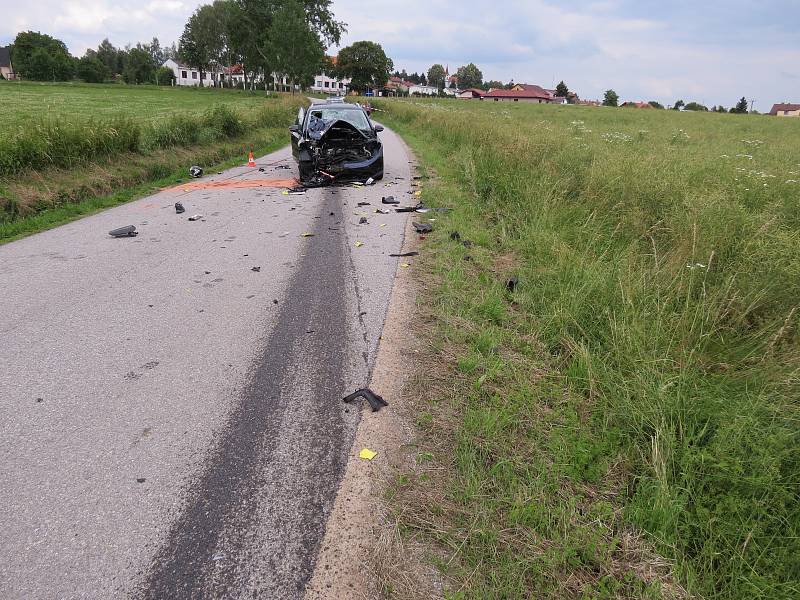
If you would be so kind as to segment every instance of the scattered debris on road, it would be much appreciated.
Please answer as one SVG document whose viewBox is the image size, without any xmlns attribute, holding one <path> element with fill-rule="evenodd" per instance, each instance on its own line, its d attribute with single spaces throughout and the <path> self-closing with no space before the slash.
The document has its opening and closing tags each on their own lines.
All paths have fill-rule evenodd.
<svg viewBox="0 0 800 600">
<path fill-rule="evenodd" d="M 250 269 L 254 272 L 260 272 L 261 268 L 260 266 L 255 266 Z"/>
<path fill-rule="evenodd" d="M 130 225 L 124 227 L 118 228 L 110 231 L 109 235 L 116 238 L 127 237 L 134 237 L 138 235 L 135 225 Z"/>
<path fill-rule="evenodd" d="M 371 406 L 373 412 L 378 412 L 383 407 L 388 406 L 388 403 L 379 395 L 367 388 L 362 388 L 343 398 L 344 403 L 350 403 L 361 397 L 365 398 Z"/>
<path fill-rule="evenodd" d="M 181 202 L 176 202 L 174 206 L 175 206 L 175 210 L 177 214 L 181 214 L 185 212 L 185 209 Z"/>
<path fill-rule="evenodd" d="M 368 224 L 368 220 L 366 216 L 360 217 L 359 224 Z"/>
<path fill-rule="evenodd" d="M 198 178 L 202 177 L 203 173 L 203 169 L 200 166 L 194 165 L 190 167 L 189 172 L 190 177 L 194 178 Z"/>
<path fill-rule="evenodd" d="M 359 207 L 368 206 L 372 204 L 369 202 L 358 202 L 357 205 Z"/>
<path fill-rule="evenodd" d="M 305 232 L 301 234 L 301 237 L 312 237 L 316 234 L 308 232 Z"/>
<path fill-rule="evenodd" d="M 433 226 L 429 223 L 421 223 L 413 222 L 412 224 L 414 227 L 416 232 L 422 234 L 431 233 L 433 230 Z"/>
<path fill-rule="evenodd" d="M 358 248 L 359 248 L 364 245 L 364 243 L 360 241 L 356 241 L 355 243 L 355 247 Z"/>
<path fill-rule="evenodd" d="M 384 197 L 382 198 L 382 202 L 383 204 L 392 205 L 399 205 L 400 202 L 393 197 L 395 196 L 387 196 L 389 197 Z"/>
<path fill-rule="evenodd" d="M 365 460 L 371 461 L 372 460 L 377 456 L 377 453 L 367 448 L 363 448 L 359 453 L 359 457 Z"/>
<path fill-rule="evenodd" d="M 146 478 L 138 478 L 136 479 L 137 483 L 144 483 L 146 480 Z"/>
<path fill-rule="evenodd" d="M 409 252 L 408 252 L 396 254 L 391 254 L 388 256 L 393 257 L 411 257 L 418 256 L 420 252 L 413 251 Z"/>
<path fill-rule="evenodd" d="M 305 187 L 293 187 L 288 189 L 283 192 L 284 195 L 303 195 L 307 192 Z"/>
<path fill-rule="evenodd" d="M 197 214 L 188 218 L 189 221 L 197 221 L 203 218 L 203 215 L 201 214 Z"/>
<path fill-rule="evenodd" d="M 378 208 L 378 209 L 375 210 L 375 213 L 380 214 L 385 214 L 383 215 L 391 214 L 390 210 Z"/>
</svg>

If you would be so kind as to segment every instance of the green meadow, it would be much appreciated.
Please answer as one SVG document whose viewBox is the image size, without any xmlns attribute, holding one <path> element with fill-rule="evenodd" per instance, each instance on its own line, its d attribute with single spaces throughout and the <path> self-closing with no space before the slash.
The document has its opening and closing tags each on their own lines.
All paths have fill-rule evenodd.
<svg viewBox="0 0 800 600">
<path fill-rule="evenodd" d="M 420 318 L 430 353 L 418 382 L 418 465 L 399 475 L 390 490 L 396 522 L 405 539 L 424 543 L 426 557 L 444 573 L 449 598 L 641 598 L 788 599 L 800 595 L 800 121 L 752 115 L 682 113 L 669 111 L 446 101 L 379 101 L 379 119 L 402 133 L 422 161 L 425 203 L 455 209 L 435 216 L 435 232 L 422 242 Z M 382 582 L 390 597 L 410 597 L 405 573 Z"/>
</svg>

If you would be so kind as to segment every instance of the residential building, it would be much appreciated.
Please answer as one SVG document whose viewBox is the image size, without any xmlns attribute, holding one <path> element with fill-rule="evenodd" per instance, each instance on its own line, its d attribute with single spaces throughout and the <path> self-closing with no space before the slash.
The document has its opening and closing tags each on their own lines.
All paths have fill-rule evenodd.
<svg viewBox="0 0 800 600">
<path fill-rule="evenodd" d="M 312 92 L 343 96 L 348 94 L 351 79 L 340 79 L 323 72 L 314 77 L 314 81 L 310 89 Z M 327 57 L 333 67 L 336 67 L 338 56 Z"/>
<path fill-rule="evenodd" d="M 172 69 L 175 76 L 175 85 L 182 86 L 209 87 L 214 87 L 220 84 L 223 78 L 224 71 L 221 67 L 215 66 L 206 71 L 201 74 L 198 70 L 171 59 L 164 62 L 163 66 Z"/>
<path fill-rule="evenodd" d="M 643 109 L 652 109 L 653 107 L 648 102 L 640 101 L 628 101 L 619 106 L 624 107 L 629 107 Z"/>
<path fill-rule="evenodd" d="M 768 114 L 773 116 L 788 117 L 800 117 L 800 104 L 790 103 L 777 103 L 779 104 L 774 104 L 771 110 Z"/>
<path fill-rule="evenodd" d="M 503 102 L 520 102 L 546 104 L 551 103 L 553 98 L 547 91 L 537 86 L 529 86 L 537 89 L 513 89 L 508 90 L 502 89 L 496 89 L 484 95 L 481 99 L 486 101 Z"/>
<path fill-rule="evenodd" d="M 411 96 L 417 95 L 424 96 L 438 96 L 438 88 L 434 86 L 418 84 L 415 84 L 409 87 L 408 91 Z"/>
<path fill-rule="evenodd" d="M 486 91 L 475 88 L 471 88 L 466 90 L 462 90 L 457 96 L 458 98 L 463 99 L 481 99 L 487 95 Z"/>
<path fill-rule="evenodd" d="M 10 47 L 0 47 L 0 75 L 7 80 L 13 80 L 17 78 L 12 66 L 10 52 Z"/>
</svg>

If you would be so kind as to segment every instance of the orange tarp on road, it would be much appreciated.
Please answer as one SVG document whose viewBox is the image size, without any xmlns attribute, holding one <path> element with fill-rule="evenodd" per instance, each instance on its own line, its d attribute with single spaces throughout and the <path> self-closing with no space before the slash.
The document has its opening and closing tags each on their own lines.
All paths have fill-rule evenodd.
<svg viewBox="0 0 800 600">
<path fill-rule="evenodd" d="M 230 179 L 232 180 L 210 181 L 200 181 L 177 185 L 168 189 L 171 191 L 187 191 L 213 189 L 245 189 L 262 187 L 283 188 L 291 188 L 298 185 L 297 179 Z"/>
</svg>

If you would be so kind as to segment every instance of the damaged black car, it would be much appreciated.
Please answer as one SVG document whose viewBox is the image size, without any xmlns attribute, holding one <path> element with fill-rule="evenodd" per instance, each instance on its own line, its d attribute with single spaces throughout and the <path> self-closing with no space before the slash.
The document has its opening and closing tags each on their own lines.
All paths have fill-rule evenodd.
<svg viewBox="0 0 800 600">
<path fill-rule="evenodd" d="M 306 110 L 301 108 L 295 124 L 290 127 L 292 151 L 298 163 L 301 183 L 306 186 L 326 185 L 338 181 L 382 179 L 384 171 L 383 146 L 377 135 L 384 127 L 372 123 L 363 108 L 357 105 L 339 102 L 313 104 Z"/>
</svg>

